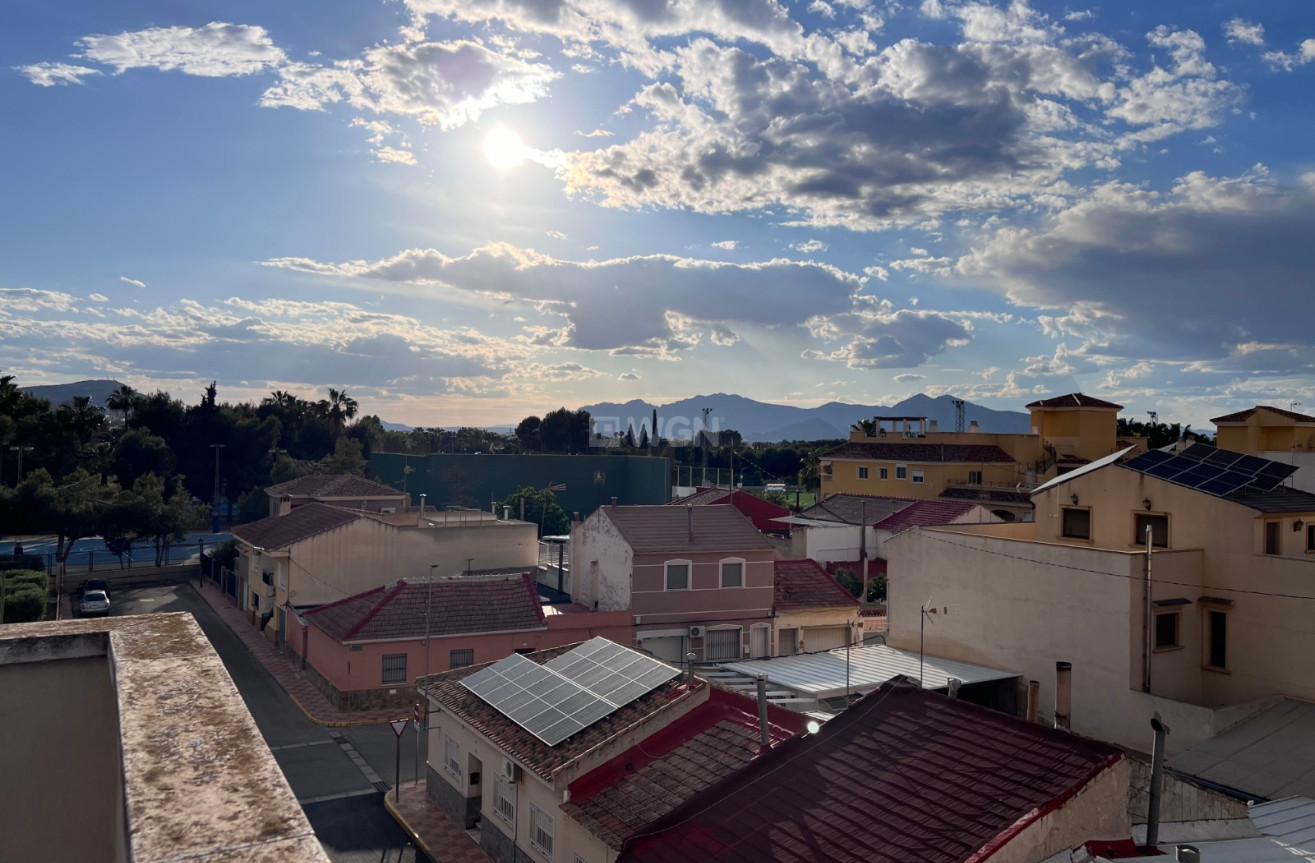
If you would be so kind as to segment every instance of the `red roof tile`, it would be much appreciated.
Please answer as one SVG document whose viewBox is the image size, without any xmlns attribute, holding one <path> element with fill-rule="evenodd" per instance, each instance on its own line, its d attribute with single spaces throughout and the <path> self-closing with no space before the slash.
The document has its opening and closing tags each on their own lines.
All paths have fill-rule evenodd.
<svg viewBox="0 0 1315 863">
<path fill-rule="evenodd" d="M 802 510 L 798 515 L 811 519 L 842 522 L 847 524 L 856 525 L 866 522 L 871 525 L 910 505 L 915 499 L 890 496 L 862 495 L 843 493 L 829 496 Z"/>
<path fill-rule="evenodd" d="M 269 549 L 281 549 L 316 535 L 342 527 L 365 516 L 360 513 L 319 503 L 311 503 L 296 508 L 286 515 L 268 517 L 257 521 L 235 526 L 232 530 L 234 536 L 248 545 Z"/>
<path fill-rule="evenodd" d="M 851 607 L 858 604 L 858 600 L 818 563 L 810 559 L 774 561 L 774 583 L 775 591 L 774 608 L 778 610 L 789 610 L 813 608 Z"/>
<path fill-rule="evenodd" d="M 303 476 L 266 488 L 266 493 L 275 497 L 286 495 L 297 497 L 326 498 L 362 498 L 400 497 L 406 494 L 390 486 L 355 475 L 345 474 L 320 474 Z"/>
<path fill-rule="evenodd" d="M 427 630 L 433 636 L 535 629 L 545 628 L 544 616 L 533 577 L 527 573 L 518 578 L 485 579 L 476 577 L 447 579 L 428 584 L 399 581 L 394 585 L 376 588 L 307 612 L 305 618 L 341 643 L 423 637 Z"/>
<path fill-rule="evenodd" d="M 1011 463 L 1015 460 L 996 445 L 881 442 L 849 442 L 821 454 L 821 459 L 837 459 L 926 463 Z"/>
<path fill-rule="evenodd" d="M 712 688 L 708 701 L 627 751 L 576 780 L 569 786 L 571 802 L 562 805 L 561 809 L 614 850 L 620 850 L 626 840 L 642 832 L 643 828 L 706 788 L 729 777 L 764 752 L 760 742 L 756 701 L 735 693 Z M 769 706 L 769 736 L 774 746 L 804 729 L 805 716 Z"/>
<path fill-rule="evenodd" d="M 1214 418 L 1209 421 L 1215 424 L 1243 423 L 1258 411 L 1263 410 L 1269 411 L 1300 423 L 1315 423 L 1315 416 L 1306 415 L 1272 406 L 1259 405 L 1252 408 L 1238 412 Z"/>
<path fill-rule="evenodd" d="M 618 861 L 677 863 L 715 858 L 723 863 L 758 863 L 762 861 L 886 861 L 894 863 L 961 863 L 988 846 L 999 843 L 1074 796 L 1096 776 L 1124 757 L 1118 749 L 921 689 L 903 677 L 893 679 L 826 724 L 820 733 L 793 738 L 761 757 L 729 779 L 697 795 L 652 825 L 619 856 Z"/>
<path fill-rule="evenodd" d="M 1068 407 L 1095 408 L 1104 408 L 1122 410 L 1123 406 L 1080 393 L 1073 393 L 1036 401 L 1025 406 L 1029 409 L 1036 408 L 1064 408 Z"/>
<path fill-rule="evenodd" d="M 784 527 L 772 520 L 792 514 L 788 508 L 742 490 L 714 489 L 701 489 L 686 497 L 674 500 L 667 506 L 678 506 L 684 504 L 696 506 L 719 505 L 727 504 L 733 506 L 751 520 L 755 528 L 760 531 L 780 531 Z"/>
<path fill-rule="evenodd" d="M 676 551 L 747 551 L 773 548 L 771 543 L 753 526 L 752 522 L 734 507 L 727 505 L 693 506 L 683 508 L 662 506 L 607 506 L 595 511 L 598 515 L 609 518 L 636 553 Z"/>
<path fill-rule="evenodd" d="M 896 512 L 874 525 L 876 529 L 899 532 L 921 525 L 949 524 L 972 511 L 977 504 L 965 501 L 938 500 L 920 500 Z"/>
</svg>

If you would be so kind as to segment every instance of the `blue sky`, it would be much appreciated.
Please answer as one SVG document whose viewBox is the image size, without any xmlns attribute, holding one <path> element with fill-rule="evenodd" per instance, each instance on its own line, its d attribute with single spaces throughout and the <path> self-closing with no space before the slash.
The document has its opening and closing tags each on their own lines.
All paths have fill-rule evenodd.
<svg viewBox="0 0 1315 863">
<path fill-rule="evenodd" d="M 195 401 L 213 378 L 224 400 L 257 400 L 274 389 L 319 399 L 327 387 L 346 388 L 366 412 L 413 425 L 496 424 L 562 406 L 640 398 L 659 403 L 719 390 L 784 404 L 891 403 L 916 392 L 951 393 L 1000 409 L 1076 389 L 1201 428 L 1209 417 L 1258 403 L 1315 407 L 1311 321 L 1315 316 L 1314 6 L 1306 2 L 1038 3 L 720 0 L 453 0 L 59 3 L 16 0 L 5 10 L 0 133 L 0 368 L 26 386 L 102 376 Z"/>
</svg>

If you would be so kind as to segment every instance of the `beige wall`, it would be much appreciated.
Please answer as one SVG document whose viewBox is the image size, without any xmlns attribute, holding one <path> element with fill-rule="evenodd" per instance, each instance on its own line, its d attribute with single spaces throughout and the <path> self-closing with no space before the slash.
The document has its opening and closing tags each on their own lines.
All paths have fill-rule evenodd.
<svg viewBox="0 0 1315 863">
<path fill-rule="evenodd" d="M 124 861 L 128 859 L 118 715 L 108 659 L 102 656 L 0 665 L 0 861 Z"/>
<path fill-rule="evenodd" d="M 886 461 L 850 459 L 831 459 L 832 474 L 822 474 L 821 492 L 824 498 L 837 494 L 880 495 L 922 499 L 936 499 L 952 479 L 967 483 L 970 471 L 980 471 L 985 484 L 1014 485 L 1028 478 L 1014 463 L 925 463 L 910 461 Z M 897 465 L 906 465 L 909 473 L 905 479 L 896 479 Z M 924 472 L 924 481 L 920 483 L 912 481 L 915 468 Z M 858 469 L 862 466 L 868 467 L 868 479 L 858 479 Z M 879 478 L 881 468 L 887 468 L 889 478 L 883 481 Z"/>
<path fill-rule="evenodd" d="M 501 521 L 488 520 L 464 525 L 400 528 L 397 557 L 398 577 L 413 578 L 430 575 L 430 566 L 436 564 L 432 575 L 447 576 L 458 575 L 465 571 L 468 557 L 472 559 L 471 569 L 500 569 L 518 567 L 536 568 L 538 563 L 537 527 L 532 523 L 515 520 Z"/>
<path fill-rule="evenodd" d="M 1131 826 L 1126 808 L 1130 773 L 1128 761 L 1125 757 L 1102 772 L 1059 808 L 1045 814 L 1025 827 L 989 859 L 993 863 L 1038 863 L 1060 852 L 1070 850 L 1090 839 L 1126 839 L 1130 834 Z"/>
<path fill-rule="evenodd" d="M 1054 446 L 1060 454 L 1072 454 L 1092 461 L 1114 451 L 1117 444 L 1117 410 L 1105 408 L 1033 408 L 1031 412 L 1031 426 L 1043 437 Z"/>
<path fill-rule="evenodd" d="M 604 516 L 604 511 L 600 509 L 581 522 L 574 525 L 572 531 L 572 598 L 586 607 L 605 611 L 628 610 L 631 606 L 631 588 L 629 576 L 633 565 L 633 552 L 611 520 Z"/>
</svg>

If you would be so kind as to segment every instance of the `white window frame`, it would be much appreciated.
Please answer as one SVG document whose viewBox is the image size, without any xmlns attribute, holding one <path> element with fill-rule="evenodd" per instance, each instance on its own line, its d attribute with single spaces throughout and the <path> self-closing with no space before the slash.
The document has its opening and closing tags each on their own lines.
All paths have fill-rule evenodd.
<svg viewBox="0 0 1315 863">
<path fill-rule="evenodd" d="M 747 568 L 745 560 L 740 558 L 728 558 L 719 561 L 719 584 L 720 588 L 737 589 L 744 588 L 746 585 Z M 733 565 L 738 565 L 740 569 L 739 579 L 740 583 L 737 585 L 730 585 L 726 584 L 725 575 L 725 569 L 728 564 Z"/>
<path fill-rule="evenodd" d="M 692 563 L 690 560 L 678 559 L 674 559 L 664 562 L 664 583 L 663 587 L 664 591 L 689 591 L 692 587 Z M 687 584 L 683 587 L 676 587 L 674 588 L 670 586 L 670 569 L 674 566 L 684 566 L 686 575 L 685 578 Z"/>
<path fill-rule="evenodd" d="M 979 470 L 969 470 L 967 482 L 971 485 L 983 485 L 983 471 Z"/>
<path fill-rule="evenodd" d="M 906 464 L 897 464 L 895 467 L 895 478 L 898 480 L 902 480 L 907 479 L 907 475 L 908 469 Z"/>
<path fill-rule="evenodd" d="M 512 784 L 503 777 L 499 775 L 495 780 L 493 790 L 493 805 L 494 815 L 508 825 L 514 827 L 515 823 L 516 809 L 515 799 L 512 790 Z M 503 811 L 504 805 L 507 811 Z"/>
<path fill-rule="evenodd" d="M 886 467 L 879 468 L 878 476 L 879 480 L 884 481 L 888 480 L 889 476 L 889 469 Z"/>
<path fill-rule="evenodd" d="M 925 474 L 923 469 L 912 469 L 910 479 L 913 484 L 925 484 Z"/>
<path fill-rule="evenodd" d="M 529 820 L 528 841 L 532 849 L 548 860 L 553 860 L 554 832 L 553 817 L 532 801 L 529 806 Z M 547 842 L 543 843 L 540 833 L 546 836 Z"/>
<path fill-rule="evenodd" d="M 865 480 L 869 479 L 869 468 L 866 466 L 857 466 L 857 479 L 861 480 Z"/>
<path fill-rule="evenodd" d="M 461 766 L 461 745 L 449 735 L 445 734 L 444 739 L 443 762 L 443 771 L 459 783 L 462 775 Z"/>
</svg>

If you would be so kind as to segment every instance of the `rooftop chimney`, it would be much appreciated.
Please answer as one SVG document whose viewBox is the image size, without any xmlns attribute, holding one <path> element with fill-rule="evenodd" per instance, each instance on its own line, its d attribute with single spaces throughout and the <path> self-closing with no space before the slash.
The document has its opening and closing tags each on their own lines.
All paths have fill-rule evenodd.
<svg viewBox="0 0 1315 863">
<path fill-rule="evenodd" d="M 930 433 L 938 433 L 938 421 L 935 419 L 930 419 L 928 429 Z"/>
<path fill-rule="evenodd" d="M 973 433 L 979 433 L 980 429 L 979 424 L 977 420 L 970 421 L 968 432 Z"/>
<path fill-rule="evenodd" d="M 756 683 L 759 721 L 760 741 L 763 747 L 769 746 L 771 741 L 768 719 L 768 705 L 766 693 L 767 676 L 761 673 L 757 676 Z"/>
<path fill-rule="evenodd" d="M 1054 718 L 1054 728 L 1071 729 L 1071 677 L 1072 663 L 1059 660 L 1056 664 L 1056 684 Z"/>
<path fill-rule="evenodd" d="M 1028 722 L 1037 722 L 1039 714 L 1040 684 L 1039 680 L 1029 680 L 1027 686 L 1026 711 L 1026 718 Z"/>
<path fill-rule="evenodd" d="M 686 504 L 687 512 L 688 537 L 690 542 L 693 542 L 694 538 L 694 529 L 693 504 Z"/>
</svg>

